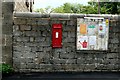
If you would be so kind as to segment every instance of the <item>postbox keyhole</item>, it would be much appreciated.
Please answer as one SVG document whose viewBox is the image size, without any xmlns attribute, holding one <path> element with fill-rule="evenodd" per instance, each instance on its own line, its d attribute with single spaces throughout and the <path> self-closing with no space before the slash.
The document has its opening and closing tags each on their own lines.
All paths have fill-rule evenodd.
<svg viewBox="0 0 120 80">
<path fill-rule="evenodd" d="M 56 38 L 58 38 L 59 33 L 57 31 L 56 34 Z"/>
</svg>

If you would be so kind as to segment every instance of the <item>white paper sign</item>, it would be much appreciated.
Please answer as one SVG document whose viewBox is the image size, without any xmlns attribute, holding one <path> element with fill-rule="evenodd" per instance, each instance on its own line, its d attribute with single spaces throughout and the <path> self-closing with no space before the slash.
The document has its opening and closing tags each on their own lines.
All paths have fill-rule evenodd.
<svg viewBox="0 0 120 80">
<path fill-rule="evenodd" d="M 89 45 L 96 45 L 96 36 L 90 36 L 89 39 Z"/>
</svg>

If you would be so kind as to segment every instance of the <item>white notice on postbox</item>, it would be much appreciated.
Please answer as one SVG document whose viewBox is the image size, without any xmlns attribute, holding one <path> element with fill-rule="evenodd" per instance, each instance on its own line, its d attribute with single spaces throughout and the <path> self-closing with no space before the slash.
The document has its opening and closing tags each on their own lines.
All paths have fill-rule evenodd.
<svg viewBox="0 0 120 80">
<path fill-rule="evenodd" d="M 58 32 L 56 32 L 56 38 L 58 38 Z"/>
</svg>

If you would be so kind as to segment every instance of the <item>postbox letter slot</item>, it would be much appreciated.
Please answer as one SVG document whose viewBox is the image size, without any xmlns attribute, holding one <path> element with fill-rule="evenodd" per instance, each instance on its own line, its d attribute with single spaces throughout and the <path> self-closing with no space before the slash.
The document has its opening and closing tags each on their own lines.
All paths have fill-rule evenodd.
<svg viewBox="0 0 120 80">
<path fill-rule="evenodd" d="M 52 48 L 61 48 L 62 46 L 62 24 L 53 24 L 52 27 Z"/>
<path fill-rule="evenodd" d="M 59 33 L 57 31 L 56 34 L 56 38 L 58 38 Z"/>
</svg>

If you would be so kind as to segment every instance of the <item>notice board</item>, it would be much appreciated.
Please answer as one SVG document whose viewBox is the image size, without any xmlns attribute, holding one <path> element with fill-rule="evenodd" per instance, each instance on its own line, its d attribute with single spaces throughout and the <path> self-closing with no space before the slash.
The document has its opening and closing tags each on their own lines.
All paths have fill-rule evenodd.
<svg viewBox="0 0 120 80">
<path fill-rule="evenodd" d="M 101 17 L 86 17 L 82 18 L 77 18 L 77 37 L 76 42 L 77 48 L 76 46 L 77 50 L 108 50 L 108 44 L 109 28 L 109 19 L 105 19 Z"/>
</svg>

